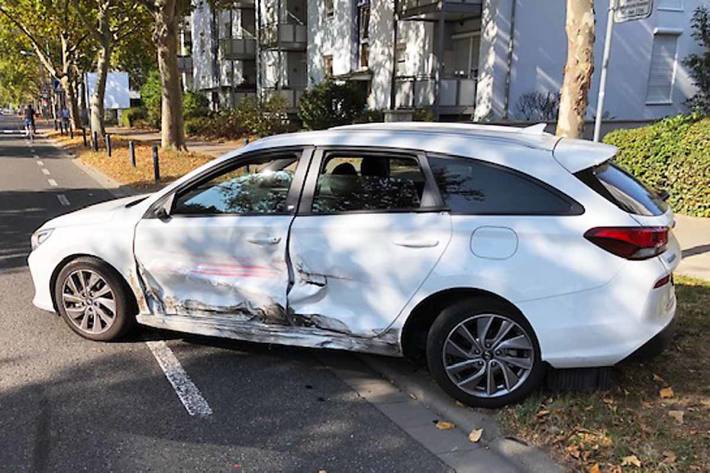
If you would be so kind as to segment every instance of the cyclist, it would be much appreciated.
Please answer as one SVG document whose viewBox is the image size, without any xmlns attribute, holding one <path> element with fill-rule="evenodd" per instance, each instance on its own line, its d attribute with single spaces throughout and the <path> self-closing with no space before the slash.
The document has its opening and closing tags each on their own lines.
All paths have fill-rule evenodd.
<svg viewBox="0 0 710 473">
<path fill-rule="evenodd" d="M 24 125 L 27 136 L 30 140 L 34 140 L 34 134 L 36 129 L 35 126 L 35 117 L 36 113 L 31 104 L 29 104 L 25 107 L 24 114 Z"/>
</svg>

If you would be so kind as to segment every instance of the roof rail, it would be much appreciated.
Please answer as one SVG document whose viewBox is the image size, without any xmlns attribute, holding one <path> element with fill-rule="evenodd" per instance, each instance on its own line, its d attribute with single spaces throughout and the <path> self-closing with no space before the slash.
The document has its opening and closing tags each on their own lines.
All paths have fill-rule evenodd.
<svg viewBox="0 0 710 473">
<path fill-rule="evenodd" d="M 547 123 L 542 122 L 533 125 L 522 128 L 521 132 L 523 133 L 532 134 L 548 134 L 545 132 L 546 126 L 547 128 Z"/>
</svg>

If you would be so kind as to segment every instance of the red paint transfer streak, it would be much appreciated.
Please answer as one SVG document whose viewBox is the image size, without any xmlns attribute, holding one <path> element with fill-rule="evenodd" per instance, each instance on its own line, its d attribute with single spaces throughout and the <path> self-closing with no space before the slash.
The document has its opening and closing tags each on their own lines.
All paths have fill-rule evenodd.
<svg viewBox="0 0 710 473">
<path fill-rule="evenodd" d="M 233 278 L 247 277 L 264 278 L 269 278 L 276 277 L 281 273 L 273 268 L 265 266 L 239 265 L 221 265 L 199 264 L 197 268 L 191 271 L 192 274 L 211 276 L 219 276 Z"/>
</svg>

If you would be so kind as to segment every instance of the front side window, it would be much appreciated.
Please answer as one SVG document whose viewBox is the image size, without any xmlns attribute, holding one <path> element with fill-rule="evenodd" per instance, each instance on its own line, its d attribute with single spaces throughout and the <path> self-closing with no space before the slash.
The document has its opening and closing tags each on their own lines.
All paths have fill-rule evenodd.
<svg viewBox="0 0 710 473">
<path fill-rule="evenodd" d="M 577 205 L 533 178 L 508 169 L 467 158 L 430 157 L 429 162 L 437 185 L 445 205 L 452 213 L 474 214 L 529 215 L 561 215 L 579 213 Z"/>
<path fill-rule="evenodd" d="M 398 211 L 415 210 L 421 208 L 422 195 L 424 191 L 425 179 L 417 160 L 413 157 L 400 157 L 352 153 L 342 154 L 331 153 L 325 157 L 319 174 L 313 202 L 312 213 L 319 214 L 355 211 Z"/>
<path fill-rule="evenodd" d="M 172 214 L 181 215 L 268 215 L 288 214 L 287 198 L 296 168 L 297 155 L 283 155 L 248 159 L 181 192 L 176 197 Z"/>
</svg>

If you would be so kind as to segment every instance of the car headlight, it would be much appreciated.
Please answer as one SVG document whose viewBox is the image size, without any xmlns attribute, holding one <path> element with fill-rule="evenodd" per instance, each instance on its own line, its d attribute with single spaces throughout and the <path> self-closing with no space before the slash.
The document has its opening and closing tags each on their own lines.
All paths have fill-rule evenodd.
<svg viewBox="0 0 710 473">
<path fill-rule="evenodd" d="M 31 240 L 31 244 L 32 250 L 36 249 L 49 238 L 53 231 L 53 229 L 43 229 L 36 232 L 32 234 Z"/>
</svg>

